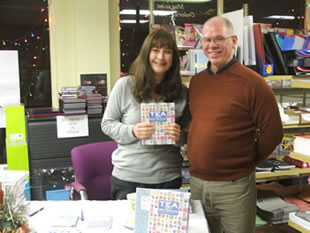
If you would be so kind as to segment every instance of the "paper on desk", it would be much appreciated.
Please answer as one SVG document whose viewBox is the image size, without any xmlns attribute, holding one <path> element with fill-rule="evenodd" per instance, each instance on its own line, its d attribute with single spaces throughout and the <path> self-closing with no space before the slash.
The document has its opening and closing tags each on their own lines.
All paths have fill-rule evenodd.
<svg viewBox="0 0 310 233">
<path fill-rule="evenodd" d="M 92 218 L 87 221 L 87 224 L 88 228 L 97 228 L 103 230 L 107 230 L 112 228 L 113 217 L 111 216 L 93 216 Z"/>
<path fill-rule="evenodd" d="M 80 218 L 80 216 L 78 215 L 60 215 L 52 217 L 50 222 L 52 227 L 76 227 L 77 224 Z"/>
</svg>

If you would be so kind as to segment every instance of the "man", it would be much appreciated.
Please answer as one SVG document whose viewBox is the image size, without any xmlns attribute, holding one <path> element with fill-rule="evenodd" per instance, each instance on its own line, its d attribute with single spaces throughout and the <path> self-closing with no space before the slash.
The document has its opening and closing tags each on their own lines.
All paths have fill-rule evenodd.
<svg viewBox="0 0 310 233">
<path fill-rule="evenodd" d="M 206 21 L 203 27 L 202 47 L 205 55 L 209 58 L 208 68 L 193 77 L 190 84 L 189 102 L 192 119 L 188 140 L 188 155 L 190 163 L 191 185 L 192 198 L 201 200 L 212 233 L 250 233 L 255 232 L 256 200 L 255 171 L 255 165 L 269 156 L 281 141 L 283 134 L 281 119 L 275 98 L 271 89 L 260 75 L 241 64 L 234 56 L 234 50 L 237 45 L 237 37 L 234 33 L 232 23 L 224 17 L 216 16 Z"/>
</svg>

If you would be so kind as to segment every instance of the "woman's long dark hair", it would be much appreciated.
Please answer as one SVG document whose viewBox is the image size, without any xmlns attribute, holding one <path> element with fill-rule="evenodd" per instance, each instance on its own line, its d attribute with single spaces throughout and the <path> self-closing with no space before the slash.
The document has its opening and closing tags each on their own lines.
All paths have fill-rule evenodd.
<svg viewBox="0 0 310 233">
<path fill-rule="evenodd" d="M 148 99 L 152 98 L 151 94 L 153 90 L 163 98 L 165 102 L 169 102 L 174 101 L 178 99 L 182 96 L 182 83 L 180 73 L 180 61 L 178 49 L 175 41 L 172 35 L 166 30 L 161 28 L 161 29 L 156 30 L 149 34 L 144 41 L 139 54 L 133 63 L 130 68 L 129 74 L 133 75 L 135 80 L 133 89 L 133 93 L 138 102 L 142 102 Z M 149 57 L 152 47 L 161 48 L 167 48 L 172 50 L 173 54 L 173 59 L 172 64 L 170 68 L 167 72 L 165 77 L 161 83 L 157 86 L 153 87 L 153 81 L 154 74 L 151 65 L 149 61 Z"/>
</svg>

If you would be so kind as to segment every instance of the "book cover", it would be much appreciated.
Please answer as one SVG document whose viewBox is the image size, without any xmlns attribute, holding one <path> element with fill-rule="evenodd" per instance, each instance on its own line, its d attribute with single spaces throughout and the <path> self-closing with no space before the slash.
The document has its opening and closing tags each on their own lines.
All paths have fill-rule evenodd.
<svg viewBox="0 0 310 233">
<path fill-rule="evenodd" d="M 141 106 L 141 122 L 144 123 L 155 123 L 156 129 L 154 133 L 151 138 L 142 140 L 142 144 L 146 145 L 163 144 L 175 144 L 175 140 L 171 139 L 164 130 L 163 127 L 169 123 L 171 123 L 175 122 L 175 104 L 173 103 L 142 103 Z"/>
<path fill-rule="evenodd" d="M 188 223 L 190 211 L 190 193 L 185 191 L 175 190 L 153 189 L 137 188 L 136 194 L 136 198 L 135 221 L 134 233 L 188 233 Z"/>
</svg>

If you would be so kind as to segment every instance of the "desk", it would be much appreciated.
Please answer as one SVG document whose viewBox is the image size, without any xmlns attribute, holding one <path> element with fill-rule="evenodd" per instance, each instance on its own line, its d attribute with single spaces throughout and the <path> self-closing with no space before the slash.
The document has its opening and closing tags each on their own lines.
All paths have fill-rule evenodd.
<svg viewBox="0 0 310 233">
<path fill-rule="evenodd" d="M 133 230 L 125 227 L 126 220 L 133 213 L 130 208 L 129 204 L 127 200 L 121 200 L 117 201 L 31 201 L 27 202 L 27 210 L 30 214 L 43 207 L 45 208 L 33 216 L 29 218 L 29 224 L 32 231 L 30 232 L 45 233 L 54 233 L 54 231 L 50 231 L 52 222 L 51 220 L 56 216 L 75 215 L 80 216 L 81 211 L 83 209 L 84 221 L 78 221 L 77 226 L 70 231 L 56 231 L 57 233 L 64 232 L 76 232 L 91 233 L 95 232 L 106 233 L 133 233 Z M 207 221 L 206 221 L 200 201 L 193 201 L 193 211 L 190 215 L 189 224 L 189 233 L 209 233 Z M 100 218 L 98 217 L 112 216 L 112 228 L 108 230 L 96 229 L 87 227 L 89 219 Z"/>
</svg>

